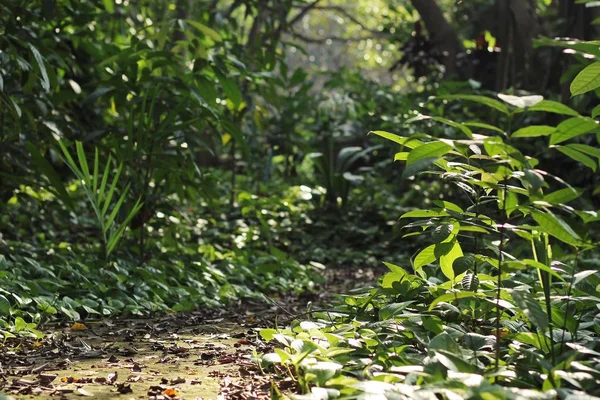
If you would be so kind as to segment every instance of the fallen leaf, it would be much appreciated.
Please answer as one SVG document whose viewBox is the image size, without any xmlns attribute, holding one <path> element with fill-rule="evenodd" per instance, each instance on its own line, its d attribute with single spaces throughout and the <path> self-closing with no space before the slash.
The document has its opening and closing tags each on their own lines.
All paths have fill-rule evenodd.
<svg viewBox="0 0 600 400">
<path fill-rule="evenodd" d="M 163 395 L 170 397 L 179 397 L 179 392 L 173 388 L 169 388 L 165 390 L 164 389 Z"/>
<path fill-rule="evenodd" d="M 77 322 L 71 326 L 71 330 L 76 331 L 83 331 L 88 330 L 87 326 L 81 323 Z"/>
</svg>

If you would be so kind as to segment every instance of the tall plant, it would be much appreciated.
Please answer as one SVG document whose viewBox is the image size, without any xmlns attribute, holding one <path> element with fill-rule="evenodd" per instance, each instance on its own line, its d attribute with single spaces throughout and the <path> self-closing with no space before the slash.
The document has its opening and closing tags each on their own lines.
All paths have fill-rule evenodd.
<svg viewBox="0 0 600 400">
<path fill-rule="evenodd" d="M 554 152 L 555 157 L 564 155 L 594 170 L 599 166 L 600 154 L 596 147 L 576 142 L 577 138 L 597 130 L 597 125 L 593 118 L 582 116 L 567 106 L 535 96 L 499 95 L 497 99 L 473 95 L 444 96 L 444 100 L 474 101 L 501 115 L 505 125 L 501 127 L 482 122 L 465 124 L 438 117 L 419 115 L 416 120 L 436 121 L 455 128 L 459 136 L 452 138 L 440 138 L 425 134 L 404 137 L 381 131 L 371 132 L 403 146 L 394 158 L 405 162 L 404 177 L 409 178 L 421 173 L 451 182 L 463 195 L 463 201 L 437 200 L 434 208 L 409 211 L 400 218 L 415 220 L 405 226 L 415 231 L 407 235 L 429 234 L 431 244 L 419 251 L 411 262 L 416 274 L 427 277 L 425 268 L 430 265 L 438 265 L 442 275 L 449 281 L 448 292 L 432 303 L 431 309 L 441 302 L 451 302 L 467 298 L 482 298 L 494 303 L 495 312 L 486 319 L 493 320 L 497 338 L 502 337 L 505 322 L 512 318 L 513 306 L 530 325 L 532 336 L 528 338 L 555 360 L 554 343 L 558 337 L 554 331 L 558 328 L 552 318 L 561 315 L 565 320 L 564 301 L 554 302 L 550 294 L 552 288 L 561 288 L 566 295 L 568 286 L 558 266 L 564 261 L 574 261 L 574 255 L 596 247 L 586 228 L 586 224 L 598 220 L 598 215 L 568 205 L 583 193 L 562 179 L 544 170 L 538 158 L 525 153 L 523 144 L 531 138 L 549 138 L 542 152 Z M 524 113 L 549 112 L 569 117 L 556 126 L 536 125 L 514 129 L 516 119 Z M 540 292 L 528 286 L 514 284 L 515 271 L 538 270 Z M 503 349 L 496 340 L 494 369 L 499 370 L 504 362 Z M 479 286 L 480 274 L 486 274 L 485 285 Z M 473 132 L 474 126 L 488 134 Z M 537 293 L 543 294 L 541 304 L 538 298 Z M 490 275 L 496 275 L 495 281 L 490 280 Z M 564 162 L 566 158 L 554 158 Z"/>
</svg>

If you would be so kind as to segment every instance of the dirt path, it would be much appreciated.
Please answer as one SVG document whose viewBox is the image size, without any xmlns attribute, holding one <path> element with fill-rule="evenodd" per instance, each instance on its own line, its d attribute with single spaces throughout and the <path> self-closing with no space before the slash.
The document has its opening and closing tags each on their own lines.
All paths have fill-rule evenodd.
<svg viewBox="0 0 600 400">
<path fill-rule="evenodd" d="M 253 354 L 272 351 L 258 338 L 257 331 L 262 327 L 284 326 L 294 315 L 304 313 L 307 301 L 324 304 L 332 293 L 338 292 L 374 277 L 372 272 L 334 270 L 329 272 L 328 286 L 316 294 L 300 297 L 279 298 L 263 303 L 247 303 L 234 310 L 208 310 L 192 313 L 168 315 L 162 318 L 148 319 L 87 321 L 66 326 L 49 326 L 45 329 L 46 337 L 41 341 L 27 340 L 0 344 L 0 392 L 17 399 L 54 396 L 66 399 L 93 397 L 97 399 L 242 399 L 268 399 L 273 378 L 262 373 L 253 359 Z M 293 382 L 280 382 L 276 384 L 284 389 L 291 387 Z"/>
</svg>

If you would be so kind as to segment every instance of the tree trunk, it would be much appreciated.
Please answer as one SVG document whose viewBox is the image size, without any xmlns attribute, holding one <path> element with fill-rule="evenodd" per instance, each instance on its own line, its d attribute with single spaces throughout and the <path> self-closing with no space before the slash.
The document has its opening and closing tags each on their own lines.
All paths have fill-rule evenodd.
<svg viewBox="0 0 600 400">
<path fill-rule="evenodd" d="M 411 0 L 411 3 L 418 12 L 428 32 L 430 40 L 434 48 L 444 54 L 444 64 L 448 74 L 453 74 L 456 70 L 456 56 L 462 49 L 461 43 L 455 30 L 448 22 L 445 18 L 442 11 L 435 0 Z"/>
</svg>

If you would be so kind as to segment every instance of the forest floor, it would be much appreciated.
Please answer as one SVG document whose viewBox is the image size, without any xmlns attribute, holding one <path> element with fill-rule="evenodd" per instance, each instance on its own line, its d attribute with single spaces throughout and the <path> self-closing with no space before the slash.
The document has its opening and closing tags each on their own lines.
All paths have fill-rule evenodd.
<svg viewBox="0 0 600 400">
<path fill-rule="evenodd" d="M 309 301 L 319 308 L 326 307 L 335 294 L 373 282 L 377 276 L 374 270 L 332 268 L 326 271 L 327 283 L 317 291 L 299 296 L 278 296 L 264 302 L 246 301 L 223 309 L 181 313 L 146 319 L 90 320 L 68 325 L 45 326 L 45 339 L 5 343 L 0 349 L 0 392 L 17 399 L 55 396 L 59 398 L 93 397 L 99 399 L 123 398 L 128 399 L 269 399 L 272 384 L 284 391 L 295 390 L 295 382 L 291 379 L 277 379 L 262 372 L 253 358 L 253 354 L 270 352 L 271 348 L 258 337 L 259 328 L 284 326 L 297 316 L 303 316 Z"/>
</svg>

